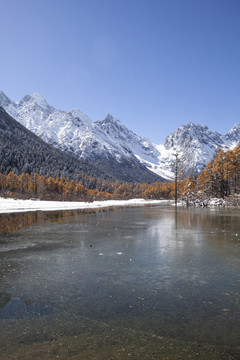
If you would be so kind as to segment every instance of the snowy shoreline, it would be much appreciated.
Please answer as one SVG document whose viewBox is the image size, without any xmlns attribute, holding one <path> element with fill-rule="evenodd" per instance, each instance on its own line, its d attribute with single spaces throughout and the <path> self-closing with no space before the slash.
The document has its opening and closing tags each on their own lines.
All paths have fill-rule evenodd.
<svg viewBox="0 0 240 360">
<path fill-rule="evenodd" d="M 93 209 L 109 207 L 130 206 L 158 205 L 165 205 L 173 203 L 171 200 L 147 200 L 141 199 L 119 200 L 115 200 L 95 201 L 91 203 L 87 202 L 73 202 L 53 201 L 31 200 L 26 200 L 7 198 L 0 198 L 0 214 L 7 213 L 27 212 L 32 211 L 47 211 L 70 210 Z"/>
<path fill-rule="evenodd" d="M 240 206 L 240 199 L 239 195 L 234 197 L 218 198 L 207 198 L 203 200 L 197 199 L 192 200 L 188 201 L 182 201 L 178 203 L 178 206 L 189 207 L 187 206 L 199 207 L 218 208 L 233 207 L 235 208 Z"/>
</svg>

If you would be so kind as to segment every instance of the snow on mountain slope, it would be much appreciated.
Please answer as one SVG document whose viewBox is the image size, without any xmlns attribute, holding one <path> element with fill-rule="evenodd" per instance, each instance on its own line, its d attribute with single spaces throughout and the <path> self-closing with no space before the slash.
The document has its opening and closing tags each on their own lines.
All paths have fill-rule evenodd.
<svg viewBox="0 0 240 360">
<path fill-rule="evenodd" d="M 79 110 L 74 110 L 68 113 L 54 108 L 47 103 L 41 96 L 35 93 L 31 96 L 27 95 L 18 103 L 5 100 L 5 96 L 0 97 L 0 103 L 10 115 L 14 117 L 27 128 L 32 131 L 46 141 L 66 151 L 73 152 L 76 156 L 86 158 L 91 157 L 93 153 L 103 156 L 107 154 L 115 155 L 119 160 L 122 157 L 134 158 L 135 152 L 140 158 L 149 157 L 151 161 L 156 161 L 156 156 L 159 153 L 149 140 L 141 138 L 128 129 L 118 120 L 108 113 L 103 121 L 93 122 L 84 114 Z"/>
<path fill-rule="evenodd" d="M 189 124 L 181 126 L 173 133 L 167 137 L 163 145 L 166 150 L 168 155 L 167 158 L 170 158 L 170 154 L 178 153 L 179 167 L 183 169 L 186 174 L 193 173 L 200 173 L 208 162 L 211 160 L 217 149 L 227 149 L 236 146 L 240 138 L 240 127 L 237 123 L 226 135 L 222 135 L 214 131 L 210 131 L 207 126 L 195 124 L 191 122 Z M 173 170 L 175 160 L 169 163 L 170 168 Z"/>
<path fill-rule="evenodd" d="M 175 132 L 167 137 L 164 144 L 160 145 L 153 144 L 147 139 L 138 136 L 124 126 L 120 121 L 115 119 L 112 115 L 108 114 L 106 118 L 102 121 L 96 122 L 101 126 L 102 130 L 118 143 L 125 150 L 132 154 L 144 165 L 150 170 L 167 179 L 173 179 L 176 158 L 174 154 L 178 153 L 179 166 L 186 174 L 193 173 L 200 173 L 208 162 L 209 162 L 218 148 L 224 149 L 235 146 L 240 139 L 240 125 L 236 124 L 226 135 L 221 135 L 216 132 L 208 130 L 207 126 L 197 125 L 191 122 L 178 128 Z"/>
<path fill-rule="evenodd" d="M 106 145 L 105 136 L 104 134 L 99 132 L 95 124 L 84 114 L 79 110 L 74 110 L 68 113 L 61 110 L 57 110 L 46 102 L 46 100 L 36 93 L 31 96 L 27 95 L 18 103 L 11 102 L 8 106 L 5 100 L 6 105 L 2 104 L 6 111 L 13 117 L 34 133 L 39 136 L 45 141 L 62 149 L 63 150 L 71 152 L 80 157 L 84 157 L 86 152 L 92 150 L 95 144 L 94 142 L 95 138 L 98 143 L 99 152 Z M 1 96 L 0 98 L 0 105 L 1 103 Z"/>
<path fill-rule="evenodd" d="M 146 159 L 149 158 L 153 162 L 157 160 L 158 152 L 152 143 L 147 139 L 141 137 L 137 135 L 130 130 L 125 127 L 121 122 L 108 113 L 103 121 L 95 122 L 107 136 L 110 142 L 116 144 L 120 152 L 127 156 L 137 156 L 140 158 Z"/>
<path fill-rule="evenodd" d="M 51 106 L 39 94 L 27 95 L 19 103 L 15 103 L 10 100 L 8 102 L 3 94 L 0 93 L 0 104 L 4 105 L 6 111 L 23 125 L 47 142 L 54 146 L 75 156 L 82 160 L 86 160 L 91 163 L 101 168 L 110 175 L 112 175 L 120 181 L 143 182 L 161 181 L 160 177 L 142 165 L 130 150 L 124 148 L 109 135 L 105 133 L 97 123 L 93 122 L 84 114 L 79 110 L 74 110 L 68 113 L 64 111 L 58 110 Z"/>
<path fill-rule="evenodd" d="M 224 138 L 224 142 L 227 142 L 225 143 L 229 145 L 227 146 L 233 147 L 237 145 L 240 140 L 240 124 L 235 124 L 230 130 L 223 138 Z"/>
<path fill-rule="evenodd" d="M 148 140 L 137 135 L 127 128 L 117 119 L 108 113 L 103 121 L 94 122 L 79 110 L 74 110 L 68 113 L 61 110 L 57 110 L 46 102 L 46 100 L 36 93 L 31 96 L 27 95 L 18 103 L 11 100 L 2 92 L 0 92 L 0 105 L 13 117 L 44 140 L 49 143 L 80 158 L 94 162 L 95 159 L 106 158 L 115 159 L 120 165 L 126 160 L 136 162 L 141 164 L 154 173 L 166 179 L 171 179 L 174 177 L 175 153 L 178 153 L 179 167 L 183 169 L 186 174 L 191 173 L 199 173 L 210 159 L 218 148 L 226 148 L 233 147 L 240 139 L 240 125 L 236 123 L 233 127 L 225 136 L 209 130 L 206 126 L 191 123 L 181 126 L 173 133 L 168 136 L 163 145 L 155 145 Z"/>
<path fill-rule="evenodd" d="M 155 145 L 145 138 L 141 137 L 137 135 L 133 132 L 125 127 L 120 121 L 115 118 L 110 114 L 107 114 L 106 118 L 101 121 L 96 122 L 101 128 L 108 136 L 111 141 L 117 144 L 121 147 L 121 153 L 125 153 L 123 155 L 137 158 L 139 162 L 153 172 L 165 179 L 171 179 L 173 175 L 171 171 L 164 164 L 160 162 L 161 154 L 157 145 Z"/>
</svg>

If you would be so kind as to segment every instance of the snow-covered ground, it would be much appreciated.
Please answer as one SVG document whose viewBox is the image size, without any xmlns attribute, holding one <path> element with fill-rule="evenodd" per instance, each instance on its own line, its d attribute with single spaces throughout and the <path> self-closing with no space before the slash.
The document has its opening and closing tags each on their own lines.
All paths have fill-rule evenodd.
<svg viewBox="0 0 240 360">
<path fill-rule="evenodd" d="M 196 198 L 193 200 L 188 201 L 188 206 L 203 207 L 213 208 L 220 207 L 239 207 L 240 205 L 240 196 L 236 195 L 234 197 L 222 198 L 214 198 L 198 199 Z M 187 205 L 186 201 L 182 201 L 178 202 L 177 206 L 187 206 Z"/>
<path fill-rule="evenodd" d="M 89 209 L 106 207 L 127 206 L 134 206 L 151 205 L 166 204 L 171 203 L 171 201 L 165 200 L 146 200 L 142 199 L 120 200 L 113 200 L 99 201 L 95 201 L 91 203 L 85 202 L 71 202 L 51 201 L 29 200 L 12 199 L 0 198 L 0 213 L 9 213 L 18 212 L 37 211 L 39 210 L 44 211 L 70 210 L 79 209 Z"/>
</svg>

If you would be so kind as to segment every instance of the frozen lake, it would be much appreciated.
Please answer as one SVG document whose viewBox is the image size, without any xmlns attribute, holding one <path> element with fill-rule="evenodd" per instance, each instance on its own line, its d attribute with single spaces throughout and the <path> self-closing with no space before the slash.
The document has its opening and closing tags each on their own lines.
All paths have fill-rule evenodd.
<svg viewBox="0 0 240 360">
<path fill-rule="evenodd" d="M 173 207 L 163 205 L 150 207 L 101 209 L 97 210 L 25 213 L 0 215 L 1 234 L 0 239 L 0 346 L 1 360 L 60 359 L 66 360 L 121 359 L 196 359 L 213 360 L 240 359 L 240 210 L 180 209 L 176 212 Z"/>
</svg>

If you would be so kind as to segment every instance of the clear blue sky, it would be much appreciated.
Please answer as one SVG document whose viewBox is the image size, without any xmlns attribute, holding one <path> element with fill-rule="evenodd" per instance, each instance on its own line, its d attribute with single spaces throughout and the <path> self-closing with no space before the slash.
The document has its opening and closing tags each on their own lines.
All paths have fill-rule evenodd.
<svg viewBox="0 0 240 360">
<path fill-rule="evenodd" d="M 103 119 L 109 111 L 137 134 L 148 138 L 157 144 L 162 143 L 167 135 L 181 125 L 191 121 L 201 124 L 205 124 L 211 129 L 225 134 L 235 123 L 240 123 L 240 0 L 0 0 L 1 17 L 0 26 L 0 90 L 17 102 L 25 95 L 38 92 L 51 104 L 57 108 L 69 111 L 74 108 L 80 109 L 94 121 Z"/>
</svg>

